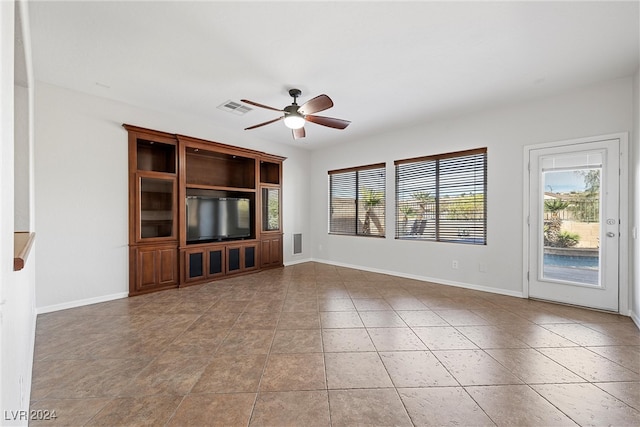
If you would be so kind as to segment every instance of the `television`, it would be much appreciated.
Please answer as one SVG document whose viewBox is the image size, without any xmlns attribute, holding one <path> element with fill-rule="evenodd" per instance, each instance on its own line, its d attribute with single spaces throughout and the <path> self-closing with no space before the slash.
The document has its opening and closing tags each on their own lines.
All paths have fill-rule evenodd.
<svg viewBox="0 0 640 427">
<path fill-rule="evenodd" d="M 246 198 L 236 198 L 201 196 L 187 196 L 186 204 L 187 212 L 187 242 L 191 243 L 209 241 L 237 239 L 250 237 L 251 233 L 250 199 Z"/>
</svg>

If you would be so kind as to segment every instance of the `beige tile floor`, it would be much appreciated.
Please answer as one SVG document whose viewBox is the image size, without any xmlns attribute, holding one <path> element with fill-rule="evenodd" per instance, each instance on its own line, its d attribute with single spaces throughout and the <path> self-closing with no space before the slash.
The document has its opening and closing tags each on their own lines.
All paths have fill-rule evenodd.
<svg viewBox="0 0 640 427">
<path fill-rule="evenodd" d="M 445 286 L 314 263 L 307 263 L 182 289 L 97 304 L 38 316 L 31 409 L 56 411 L 55 425 L 281 426 L 288 425 L 455 425 L 548 426 L 553 425 L 640 426 L 640 333 L 629 317 Z"/>
</svg>

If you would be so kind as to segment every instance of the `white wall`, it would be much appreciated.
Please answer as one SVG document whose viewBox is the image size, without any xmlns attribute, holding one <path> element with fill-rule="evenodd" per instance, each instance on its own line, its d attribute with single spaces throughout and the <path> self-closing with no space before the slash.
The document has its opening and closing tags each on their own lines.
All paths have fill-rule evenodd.
<svg viewBox="0 0 640 427">
<path fill-rule="evenodd" d="M 14 131 L 16 143 L 14 149 L 14 178 L 15 182 L 14 207 L 14 227 L 16 231 L 27 231 L 31 230 L 31 215 L 32 193 L 30 190 L 32 183 L 32 167 L 30 167 L 32 152 L 32 148 L 29 143 L 30 135 L 30 118 L 28 113 L 30 106 L 29 100 L 30 96 L 28 88 L 20 85 L 14 85 L 14 94 L 15 110 L 16 116 L 14 122 Z"/>
<path fill-rule="evenodd" d="M 28 167 L 32 162 L 32 95 L 30 89 L 32 85 L 28 17 L 26 2 L 2 1 L 0 5 L 0 256 L 1 263 L 0 270 L 0 407 L 3 425 L 27 425 L 35 330 L 35 286 L 36 242 L 23 269 L 19 271 L 13 271 L 14 244 L 14 232 L 19 226 L 21 231 L 35 231 L 33 216 L 33 185 L 29 173 L 17 173 L 14 162 L 20 167 Z M 26 64 L 18 69 L 26 75 L 14 75 L 14 50 L 24 51 Z M 14 194 L 19 192 L 26 197 L 19 199 L 26 204 L 25 210 L 16 211 Z M 16 33 L 22 34 L 23 44 L 17 43 Z M 22 81 L 21 86 L 13 85 L 16 80 Z M 21 154 L 13 160 L 16 152 Z M 22 13 L 18 13 L 19 6 Z"/>
<path fill-rule="evenodd" d="M 303 255 L 291 256 L 291 234 L 299 232 L 309 235 L 308 169 L 310 152 L 292 146 L 269 143 L 254 138 L 249 134 L 242 140 L 233 139 L 222 130 L 213 126 L 207 118 L 182 116 L 143 109 L 106 99 L 71 91 L 44 83 L 36 82 L 36 138 L 35 169 L 39 259 L 37 270 L 37 305 L 39 313 L 126 296 L 128 292 L 128 181 L 127 136 L 123 123 L 245 147 L 287 157 L 283 169 L 283 203 L 284 257 L 286 263 L 310 257 L 310 248 L 305 248 Z"/>
<path fill-rule="evenodd" d="M 525 145 L 628 131 L 632 131 L 633 78 L 626 78 L 600 84 L 570 93 L 484 111 L 452 119 L 420 124 L 410 128 L 378 135 L 355 143 L 333 146 L 314 153 L 312 172 L 311 191 L 314 195 L 311 206 L 313 234 L 313 258 L 322 261 L 380 271 L 513 295 L 522 295 L 523 217 L 523 149 Z M 486 246 L 395 240 L 394 231 L 394 160 L 475 148 L 488 146 L 488 233 Z M 375 163 L 383 161 L 387 163 L 387 230 L 385 239 L 332 235 L 328 234 L 327 170 Z M 487 272 L 479 273 L 479 262 L 487 265 Z M 454 259 L 459 261 L 459 270 L 450 268 Z"/>
<path fill-rule="evenodd" d="M 631 183 L 630 187 L 632 192 L 630 203 L 631 209 L 631 224 L 635 232 L 632 233 L 633 239 L 631 243 L 630 265 L 631 263 L 630 273 L 631 293 L 630 300 L 631 316 L 634 320 L 636 324 L 640 328 L 640 240 L 638 235 L 640 227 L 640 68 L 634 78 L 633 94 L 634 100 L 633 118 L 634 122 L 633 131 L 630 138 L 631 168 L 630 175 L 631 179 Z"/>
</svg>

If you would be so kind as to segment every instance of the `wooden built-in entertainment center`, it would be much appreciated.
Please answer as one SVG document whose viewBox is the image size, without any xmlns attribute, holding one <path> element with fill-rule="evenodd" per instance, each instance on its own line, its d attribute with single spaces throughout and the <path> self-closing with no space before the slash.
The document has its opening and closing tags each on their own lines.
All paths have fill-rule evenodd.
<svg viewBox="0 0 640 427">
<path fill-rule="evenodd" d="M 128 131 L 129 155 L 129 296 L 165 289 L 202 283 L 220 278 L 282 266 L 281 185 L 283 157 L 186 136 L 157 131 L 124 124 L 124 128 Z M 223 230 L 211 235 L 192 230 L 203 220 L 194 216 L 197 212 L 188 212 L 188 198 L 212 201 L 199 210 L 212 217 L 207 218 L 209 229 L 224 230 L 233 229 L 227 236 Z M 220 216 L 232 216 L 229 227 L 216 224 Z M 217 206 L 230 204 L 235 211 L 218 213 Z"/>
</svg>

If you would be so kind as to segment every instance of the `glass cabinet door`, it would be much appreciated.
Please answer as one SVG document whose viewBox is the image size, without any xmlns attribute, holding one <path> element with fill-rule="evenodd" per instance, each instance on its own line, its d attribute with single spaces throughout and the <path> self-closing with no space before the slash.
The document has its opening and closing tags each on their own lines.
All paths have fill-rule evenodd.
<svg viewBox="0 0 640 427">
<path fill-rule="evenodd" d="M 262 231 L 276 231 L 280 229 L 280 192 L 279 188 L 262 188 Z"/>
<path fill-rule="evenodd" d="M 140 238 L 144 239 L 149 238 L 172 237 L 174 232 L 174 179 L 166 179 L 141 177 L 139 181 L 139 224 Z"/>
</svg>

